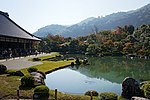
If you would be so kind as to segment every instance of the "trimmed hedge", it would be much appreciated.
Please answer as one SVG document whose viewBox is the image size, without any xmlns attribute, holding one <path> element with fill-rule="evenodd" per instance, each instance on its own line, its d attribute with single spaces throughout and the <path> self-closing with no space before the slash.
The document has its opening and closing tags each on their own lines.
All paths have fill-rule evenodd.
<svg viewBox="0 0 150 100">
<path fill-rule="evenodd" d="M 100 100 L 117 100 L 118 96 L 118 95 L 112 92 L 102 92 L 104 93 L 100 93 Z"/>
<path fill-rule="evenodd" d="M 90 96 L 91 96 L 92 93 L 92 96 L 98 96 L 98 92 L 94 90 L 89 90 L 91 91 L 88 91 L 84 94 Z"/>
<path fill-rule="evenodd" d="M 44 85 L 41 85 L 36 87 L 35 86 L 34 93 L 49 93 L 49 88 L 48 87 Z"/>
<path fill-rule="evenodd" d="M 33 98 L 36 99 L 41 99 L 46 100 L 44 99 L 48 100 L 46 99 L 49 98 L 49 88 L 48 87 L 44 85 L 39 85 L 41 86 L 37 86 L 34 90 L 34 93 Z"/>
<path fill-rule="evenodd" d="M 33 87 L 34 85 L 34 77 L 32 76 L 27 75 L 23 77 L 22 76 L 21 82 L 21 86 L 26 87 Z"/>
<path fill-rule="evenodd" d="M 26 70 L 30 73 L 33 72 L 37 72 L 38 70 L 38 69 L 34 67 L 30 67 Z"/>
</svg>

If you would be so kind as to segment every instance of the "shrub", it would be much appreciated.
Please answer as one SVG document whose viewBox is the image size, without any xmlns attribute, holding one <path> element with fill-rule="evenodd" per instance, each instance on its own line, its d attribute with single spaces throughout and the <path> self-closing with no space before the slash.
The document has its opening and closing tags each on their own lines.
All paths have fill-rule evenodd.
<svg viewBox="0 0 150 100">
<path fill-rule="evenodd" d="M 91 91 L 88 91 L 84 94 L 90 96 L 91 96 L 92 93 L 92 96 L 98 96 L 98 92 L 94 90 L 89 90 Z"/>
<path fill-rule="evenodd" d="M 32 61 L 41 61 L 41 59 L 39 58 L 33 58 Z"/>
<path fill-rule="evenodd" d="M 31 67 L 27 69 L 29 73 L 33 72 L 37 72 L 38 69 L 34 67 Z"/>
<path fill-rule="evenodd" d="M 144 91 L 144 96 L 149 99 L 150 99 L 150 83 L 148 84 L 144 84 L 142 87 L 143 93 Z"/>
<path fill-rule="evenodd" d="M 34 77 L 32 76 L 27 76 L 29 75 L 22 77 L 21 82 L 21 86 L 26 87 L 33 87 L 34 85 Z"/>
<path fill-rule="evenodd" d="M 5 65 L 1 64 L 0 65 L 0 74 L 4 74 L 6 72 L 7 68 Z"/>
<path fill-rule="evenodd" d="M 39 85 L 41 86 L 37 86 L 34 90 L 34 93 L 49 93 L 49 88 L 48 87 L 44 85 Z"/>
<path fill-rule="evenodd" d="M 45 99 L 49 97 L 49 88 L 48 87 L 44 85 L 39 85 L 41 86 L 37 86 L 34 90 L 34 94 L 33 98 L 38 99 Z"/>
<path fill-rule="evenodd" d="M 104 92 L 100 94 L 100 100 L 117 100 L 118 96 L 117 94 L 110 92 Z"/>
</svg>

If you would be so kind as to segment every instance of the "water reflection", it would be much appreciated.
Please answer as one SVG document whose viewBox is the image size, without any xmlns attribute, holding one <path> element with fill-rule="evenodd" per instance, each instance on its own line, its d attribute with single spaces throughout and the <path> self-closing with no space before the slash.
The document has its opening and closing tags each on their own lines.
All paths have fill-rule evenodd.
<svg viewBox="0 0 150 100">
<path fill-rule="evenodd" d="M 124 57 L 105 57 L 101 58 L 95 57 L 88 57 L 88 58 L 90 65 L 84 65 L 76 66 L 64 69 L 62 69 L 47 75 L 46 84 L 50 89 L 54 89 L 56 88 L 60 91 L 70 93 L 75 93 L 77 94 L 84 93 L 88 90 L 95 90 L 99 92 L 114 92 L 118 94 L 122 93 L 121 92 L 121 84 L 124 78 L 127 77 L 132 77 L 139 81 L 148 80 L 150 79 L 149 77 L 150 75 L 150 62 L 149 60 L 139 59 L 138 58 L 131 60 Z"/>
<path fill-rule="evenodd" d="M 90 77 L 94 77 L 107 79 L 108 80 L 112 82 L 118 83 L 120 84 L 125 77 L 132 77 L 136 79 L 137 80 L 141 81 L 146 80 L 150 80 L 150 62 L 149 60 L 141 59 L 135 58 L 137 59 L 130 60 L 132 59 L 127 59 L 124 57 L 106 57 L 100 58 L 94 57 L 90 57 L 89 59 L 90 65 L 84 67 L 83 65 L 77 70 L 84 74 Z"/>
<path fill-rule="evenodd" d="M 56 87 L 59 91 L 67 93 L 80 94 L 84 94 L 86 91 L 91 90 L 95 90 L 99 92 L 101 92 L 112 91 L 117 93 L 120 94 L 121 90 L 121 85 L 119 84 L 113 83 L 104 79 L 91 78 L 86 76 L 87 75 L 84 75 L 77 71 L 71 70 L 73 69 L 65 68 L 67 69 L 62 69 L 47 75 L 46 80 L 46 85 L 51 89 L 56 89 Z"/>
</svg>

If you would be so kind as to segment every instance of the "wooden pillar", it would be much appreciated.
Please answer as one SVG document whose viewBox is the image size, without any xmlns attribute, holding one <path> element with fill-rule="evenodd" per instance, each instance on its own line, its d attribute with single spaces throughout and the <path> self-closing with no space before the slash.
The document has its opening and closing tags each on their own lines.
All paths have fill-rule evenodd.
<svg viewBox="0 0 150 100">
<path fill-rule="evenodd" d="M 55 89 L 55 100 L 57 100 L 57 89 Z"/>
</svg>

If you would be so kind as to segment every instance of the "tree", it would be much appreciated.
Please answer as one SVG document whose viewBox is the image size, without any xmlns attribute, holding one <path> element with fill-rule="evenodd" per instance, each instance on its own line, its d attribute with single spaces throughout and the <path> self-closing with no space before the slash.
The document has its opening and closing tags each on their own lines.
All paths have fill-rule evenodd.
<svg viewBox="0 0 150 100">
<path fill-rule="evenodd" d="M 127 25 L 129 26 L 125 25 L 123 29 L 125 29 L 123 30 L 131 35 L 132 33 L 133 35 L 134 29 L 135 29 L 133 25 Z"/>
<path fill-rule="evenodd" d="M 77 53 L 79 50 L 79 41 L 77 39 L 73 39 L 70 43 L 69 45 L 69 49 L 68 50 L 72 53 Z"/>
<path fill-rule="evenodd" d="M 98 53 L 98 49 L 99 50 L 97 45 L 95 44 L 90 44 L 87 49 L 87 53 L 90 55 L 94 55 Z"/>
</svg>

